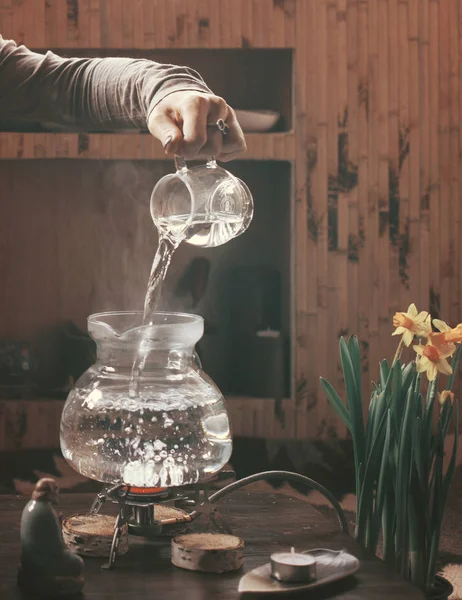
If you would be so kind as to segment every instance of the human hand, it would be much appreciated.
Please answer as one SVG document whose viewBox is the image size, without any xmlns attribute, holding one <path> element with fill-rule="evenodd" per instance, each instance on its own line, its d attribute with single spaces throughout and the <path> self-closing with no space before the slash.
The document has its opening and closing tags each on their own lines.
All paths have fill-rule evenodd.
<svg viewBox="0 0 462 600">
<path fill-rule="evenodd" d="M 149 116 L 148 125 L 150 132 L 162 143 L 166 154 L 182 156 L 186 159 L 208 158 L 213 157 L 225 162 L 233 159 L 245 152 L 247 148 L 242 130 L 238 122 L 234 111 L 222 98 L 210 94 L 193 91 L 178 91 L 168 95 L 157 105 Z M 223 120 L 229 128 L 225 136 L 216 125 L 219 119 Z"/>
</svg>

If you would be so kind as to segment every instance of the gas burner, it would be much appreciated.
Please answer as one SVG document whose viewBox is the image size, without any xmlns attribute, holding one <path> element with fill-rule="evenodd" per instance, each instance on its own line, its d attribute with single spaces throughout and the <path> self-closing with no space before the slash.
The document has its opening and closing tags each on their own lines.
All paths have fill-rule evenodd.
<svg viewBox="0 0 462 600">
<path fill-rule="evenodd" d="M 107 499 L 117 503 L 119 508 L 108 563 L 102 568 L 111 569 L 114 565 L 117 550 L 124 526 L 128 525 L 129 534 L 147 537 L 156 537 L 162 535 L 171 535 L 188 526 L 190 522 L 205 514 L 218 531 L 230 534 L 233 533 L 226 524 L 214 505 L 219 500 L 234 491 L 255 482 L 263 480 L 281 480 L 291 482 L 319 492 L 330 502 L 335 511 L 342 531 L 348 535 L 348 525 L 342 509 L 337 499 L 325 488 L 314 480 L 300 474 L 284 471 L 268 471 L 254 474 L 228 484 L 209 495 L 209 488 L 211 484 L 226 480 L 236 475 L 233 471 L 222 471 L 209 480 L 192 485 L 172 488 L 140 488 L 123 485 L 107 488 L 96 497 L 91 510 L 91 514 L 97 514 Z M 178 512 L 170 518 L 159 518 L 159 509 L 170 507 Z M 191 512 L 187 512 L 187 508 L 195 508 Z"/>
<path fill-rule="evenodd" d="M 128 534 L 149 538 L 174 535 L 185 529 L 191 521 L 205 514 L 219 531 L 229 532 L 220 514 L 209 502 L 209 489 L 211 485 L 235 477 L 235 473 L 231 471 L 222 471 L 203 482 L 184 486 L 163 488 L 154 487 L 148 488 L 124 485 L 124 484 L 106 488 L 96 497 L 90 510 L 90 514 L 98 514 L 107 499 L 118 504 L 118 510 L 108 564 L 102 568 L 109 569 L 113 567 L 124 526 L 128 525 Z"/>
<path fill-rule="evenodd" d="M 166 499 L 170 496 L 170 492 L 169 488 L 160 488 L 154 487 L 148 488 L 129 486 L 120 486 L 115 489 L 113 487 L 113 492 L 116 497 L 125 498 L 127 504 L 129 502 L 136 504 L 136 503 L 157 502 L 160 500 Z"/>
</svg>

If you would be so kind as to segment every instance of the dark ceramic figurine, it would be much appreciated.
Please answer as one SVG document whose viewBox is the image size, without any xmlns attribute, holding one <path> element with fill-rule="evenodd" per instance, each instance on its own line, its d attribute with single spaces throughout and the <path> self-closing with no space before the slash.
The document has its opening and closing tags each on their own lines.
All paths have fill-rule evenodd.
<svg viewBox="0 0 462 600">
<path fill-rule="evenodd" d="M 84 583 L 83 572 L 84 568 L 83 559 L 67 550 L 64 542 L 60 523 L 54 507 L 58 505 L 58 488 L 56 482 L 50 478 L 45 478 L 38 481 L 31 499 L 27 504 L 22 513 L 20 533 L 21 543 L 21 565 L 18 575 L 18 584 L 24 589 L 45 598 L 51 598 L 78 594 L 82 590 Z"/>
</svg>

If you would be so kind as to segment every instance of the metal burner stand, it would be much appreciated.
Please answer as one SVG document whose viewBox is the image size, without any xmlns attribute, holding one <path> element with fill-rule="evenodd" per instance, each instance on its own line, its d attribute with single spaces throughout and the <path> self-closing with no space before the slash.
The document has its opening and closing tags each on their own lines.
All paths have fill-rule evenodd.
<svg viewBox="0 0 462 600">
<path fill-rule="evenodd" d="M 208 517 L 211 523 L 221 532 L 232 533 L 213 504 L 230 493 L 253 482 L 264 480 L 282 480 L 300 484 L 319 492 L 330 502 L 336 514 L 342 531 L 348 534 L 348 525 L 342 509 L 336 498 L 325 488 L 314 480 L 300 474 L 284 471 L 268 471 L 255 474 L 233 482 L 209 495 L 209 486 L 213 483 L 226 480 L 236 474 L 232 471 L 222 471 L 213 478 L 204 482 L 188 486 L 160 489 L 152 493 L 145 494 L 132 491 L 138 489 L 131 486 L 119 485 L 111 488 L 107 488 L 96 497 L 91 509 L 92 514 L 98 513 L 107 498 L 119 504 L 119 512 L 116 520 L 113 539 L 108 563 L 102 567 L 110 570 L 114 564 L 119 543 L 124 525 L 127 524 L 130 533 L 147 537 L 155 537 L 162 533 L 163 524 L 155 518 L 155 504 L 170 504 L 177 508 L 185 509 L 195 507 L 193 511 L 188 514 L 189 519 L 185 522 L 190 522 L 204 514 Z M 171 526 L 176 523 L 166 523 Z"/>
<path fill-rule="evenodd" d="M 160 488 L 154 488 L 146 493 L 142 488 L 120 484 L 116 486 L 106 488 L 96 497 L 90 510 L 90 514 L 98 514 L 107 499 L 118 504 L 118 510 L 108 563 L 102 567 L 110 570 L 114 565 L 118 548 L 124 526 L 128 525 L 128 532 L 133 535 L 154 538 L 160 536 L 166 526 L 173 527 L 178 531 L 177 525 L 188 524 L 203 514 L 207 516 L 216 529 L 222 532 L 229 532 L 219 512 L 210 502 L 210 485 L 235 477 L 234 471 L 223 471 L 208 480 L 200 483 L 178 487 Z M 167 522 L 156 519 L 155 508 L 159 504 L 172 506 L 184 510 L 187 518 L 181 520 L 174 518 Z M 188 512 L 191 508 L 195 509 Z"/>
</svg>

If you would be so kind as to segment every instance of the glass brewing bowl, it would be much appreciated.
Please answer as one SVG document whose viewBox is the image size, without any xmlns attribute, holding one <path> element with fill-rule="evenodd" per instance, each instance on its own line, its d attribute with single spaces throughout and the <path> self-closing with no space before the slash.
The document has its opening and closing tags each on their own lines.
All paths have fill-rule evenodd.
<svg viewBox="0 0 462 600">
<path fill-rule="evenodd" d="M 165 487 L 189 484 L 208 479 L 225 465 L 231 456 L 232 442 L 229 421 L 223 396 L 211 379 L 201 370 L 195 358 L 194 347 L 203 335 L 203 317 L 180 313 L 156 313 L 152 326 L 141 326 L 142 312 L 109 312 L 89 316 L 88 329 L 97 346 L 97 361 L 80 378 L 66 400 L 61 419 L 60 437 L 63 456 L 73 468 L 86 477 L 109 484 L 124 484 L 141 487 Z M 148 351 L 144 370 L 140 377 L 138 397 L 130 397 L 129 392 L 132 364 L 141 340 Z"/>
</svg>

